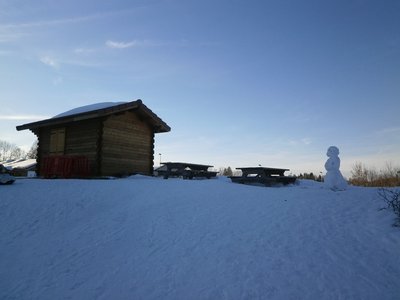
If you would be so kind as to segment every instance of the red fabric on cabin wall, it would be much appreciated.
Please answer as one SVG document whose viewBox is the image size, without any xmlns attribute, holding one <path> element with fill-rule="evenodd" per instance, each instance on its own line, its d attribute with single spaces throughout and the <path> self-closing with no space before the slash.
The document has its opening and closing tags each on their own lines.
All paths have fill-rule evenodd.
<svg viewBox="0 0 400 300">
<path fill-rule="evenodd" d="M 49 156 L 44 158 L 42 171 L 41 175 L 46 178 L 80 178 L 89 176 L 90 172 L 89 167 L 89 163 L 87 157 L 83 156 L 69 156 L 60 155 L 56 156 Z"/>
</svg>

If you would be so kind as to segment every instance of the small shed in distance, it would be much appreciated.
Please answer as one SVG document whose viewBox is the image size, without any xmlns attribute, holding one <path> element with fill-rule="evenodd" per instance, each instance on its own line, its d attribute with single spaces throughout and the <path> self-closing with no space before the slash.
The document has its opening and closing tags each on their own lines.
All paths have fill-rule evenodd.
<svg viewBox="0 0 400 300">
<path fill-rule="evenodd" d="M 58 163 L 56 159 L 50 158 L 59 158 L 83 157 L 87 163 L 89 176 L 119 176 L 137 173 L 150 175 L 153 171 L 154 147 L 154 141 L 155 133 L 170 132 L 170 127 L 139 100 L 129 102 L 120 102 L 116 103 L 110 102 L 94 104 L 74 109 L 49 119 L 17 126 L 17 130 L 30 129 L 38 138 L 37 164 L 37 172 L 39 176 L 45 173 L 49 162 Z"/>
</svg>

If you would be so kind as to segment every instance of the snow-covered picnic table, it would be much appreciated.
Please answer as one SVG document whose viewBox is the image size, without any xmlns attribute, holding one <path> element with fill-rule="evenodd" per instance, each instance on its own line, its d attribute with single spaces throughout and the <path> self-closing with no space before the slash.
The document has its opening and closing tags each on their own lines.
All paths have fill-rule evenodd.
<svg viewBox="0 0 400 300">
<path fill-rule="evenodd" d="M 166 179 L 172 176 L 175 177 L 182 177 L 185 179 L 192 179 L 195 177 L 204 177 L 209 179 L 216 176 L 217 172 L 213 171 L 208 171 L 209 168 L 214 167 L 210 165 L 195 164 L 191 163 L 177 162 L 164 162 L 160 164 L 164 165 L 157 170 L 158 176 L 162 176 Z"/>
<path fill-rule="evenodd" d="M 284 184 L 284 185 L 296 182 L 296 176 L 285 176 L 284 173 L 290 169 L 262 167 L 247 167 L 235 168 L 242 171 L 242 176 L 230 176 L 232 182 L 246 184 L 250 184 L 255 183 L 262 184 L 268 186 L 279 184 Z"/>
</svg>

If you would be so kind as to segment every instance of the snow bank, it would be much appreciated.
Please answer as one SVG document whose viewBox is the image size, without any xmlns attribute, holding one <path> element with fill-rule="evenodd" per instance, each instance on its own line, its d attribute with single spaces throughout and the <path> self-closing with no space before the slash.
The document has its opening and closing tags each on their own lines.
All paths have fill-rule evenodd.
<svg viewBox="0 0 400 300">
<path fill-rule="evenodd" d="M 377 198 L 376 189 L 351 187 L 345 192 L 335 192 L 322 188 L 321 184 L 302 180 L 299 185 L 277 188 L 267 188 L 234 184 L 225 179 L 201 180 L 160 179 L 134 176 L 126 179 L 110 180 L 20 180 L 13 185 L 0 187 L 0 299 L 398 299 L 400 292 L 400 230 L 391 226 L 395 215 L 387 210 L 378 210 L 385 205 Z"/>
</svg>

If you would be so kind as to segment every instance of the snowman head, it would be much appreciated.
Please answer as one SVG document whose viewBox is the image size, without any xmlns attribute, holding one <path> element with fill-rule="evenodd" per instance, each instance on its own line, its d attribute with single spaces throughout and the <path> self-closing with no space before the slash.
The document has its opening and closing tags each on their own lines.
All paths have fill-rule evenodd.
<svg viewBox="0 0 400 300">
<path fill-rule="evenodd" d="M 339 153 L 339 149 L 335 146 L 330 146 L 327 151 L 327 156 L 330 157 L 338 157 Z"/>
</svg>

